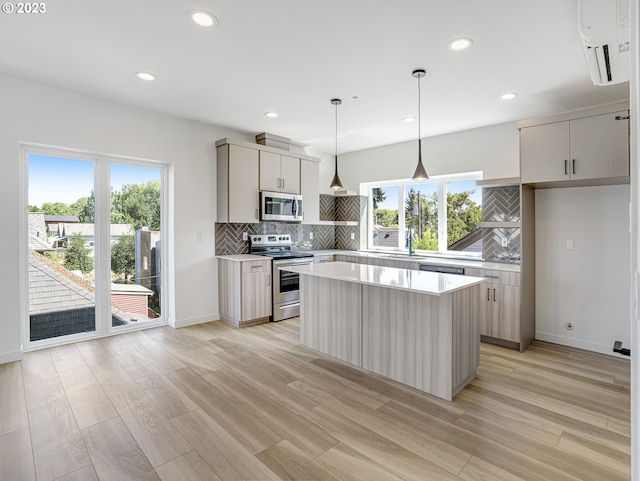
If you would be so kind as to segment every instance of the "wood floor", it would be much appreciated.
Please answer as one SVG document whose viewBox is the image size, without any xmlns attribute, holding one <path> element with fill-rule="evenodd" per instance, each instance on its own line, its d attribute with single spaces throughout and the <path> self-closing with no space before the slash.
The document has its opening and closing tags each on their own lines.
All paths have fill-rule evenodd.
<svg viewBox="0 0 640 481">
<path fill-rule="evenodd" d="M 221 321 L 177 330 L 165 327 L 24 354 L 22 362 L 0 365 L 0 479 L 4 481 L 43 480 L 137 480 L 189 481 L 294 479 L 299 480 L 396 480 L 613 481 L 630 479 L 630 434 L 629 363 L 624 360 L 536 341 L 524 354 L 483 343 L 477 378 L 450 403 L 353 368 L 298 345 L 298 319 L 234 330 Z"/>
</svg>

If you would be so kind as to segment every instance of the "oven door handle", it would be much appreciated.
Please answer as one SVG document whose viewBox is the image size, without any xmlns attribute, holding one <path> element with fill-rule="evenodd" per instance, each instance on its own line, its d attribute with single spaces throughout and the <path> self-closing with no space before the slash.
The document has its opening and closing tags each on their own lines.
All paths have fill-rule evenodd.
<svg viewBox="0 0 640 481">
<path fill-rule="evenodd" d="M 294 302 L 296 303 L 292 303 L 280 306 L 279 309 L 283 310 L 288 308 L 300 306 L 300 302 Z"/>
</svg>

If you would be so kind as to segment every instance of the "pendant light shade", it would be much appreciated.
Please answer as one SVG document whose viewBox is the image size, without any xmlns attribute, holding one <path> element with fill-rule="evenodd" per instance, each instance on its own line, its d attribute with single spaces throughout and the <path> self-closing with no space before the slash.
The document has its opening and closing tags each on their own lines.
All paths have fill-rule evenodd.
<svg viewBox="0 0 640 481">
<path fill-rule="evenodd" d="M 425 180 L 429 178 L 426 170 L 423 164 L 422 157 L 421 134 L 421 98 L 420 83 L 422 77 L 426 76 L 426 71 L 423 69 L 417 69 L 412 72 L 412 76 L 417 79 L 418 83 L 418 163 L 412 178 L 414 180 Z"/>
<path fill-rule="evenodd" d="M 330 187 L 335 190 L 344 188 L 338 174 L 338 164 L 337 149 L 338 127 L 338 113 L 337 115 L 338 105 L 342 104 L 341 99 L 333 98 L 335 99 L 331 99 L 331 104 L 335 105 L 335 173 L 332 181 Z"/>
</svg>

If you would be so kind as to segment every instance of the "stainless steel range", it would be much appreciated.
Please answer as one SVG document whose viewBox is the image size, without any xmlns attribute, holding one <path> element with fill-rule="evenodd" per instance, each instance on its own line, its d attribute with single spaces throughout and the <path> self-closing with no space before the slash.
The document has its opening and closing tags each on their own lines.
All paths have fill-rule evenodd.
<svg viewBox="0 0 640 481">
<path fill-rule="evenodd" d="M 272 258 L 273 292 L 273 307 L 271 321 L 277 321 L 298 316 L 300 312 L 299 274 L 291 272 L 278 270 L 280 267 L 313 263 L 313 254 L 293 253 L 291 246 L 291 236 L 287 234 L 263 234 L 261 235 L 250 235 L 250 253 L 256 255 L 264 255 Z"/>
</svg>

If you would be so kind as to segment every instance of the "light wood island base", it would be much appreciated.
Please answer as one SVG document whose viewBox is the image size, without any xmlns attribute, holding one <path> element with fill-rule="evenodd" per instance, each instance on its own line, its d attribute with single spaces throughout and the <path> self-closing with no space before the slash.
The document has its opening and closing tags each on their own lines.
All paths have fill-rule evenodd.
<svg viewBox="0 0 640 481">
<path fill-rule="evenodd" d="M 436 295 L 408 290 L 377 286 L 351 281 L 334 279 L 306 273 L 300 268 L 296 268 L 301 280 L 300 342 L 304 345 L 362 368 L 387 377 L 447 400 L 451 399 L 470 382 L 474 379 L 479 362 L 480 334 L 480 283 Z M 363 269 L 389 269 L 362 265 Z M 437 276 L 447 274 L 419 273 Z"/>
</svg>

